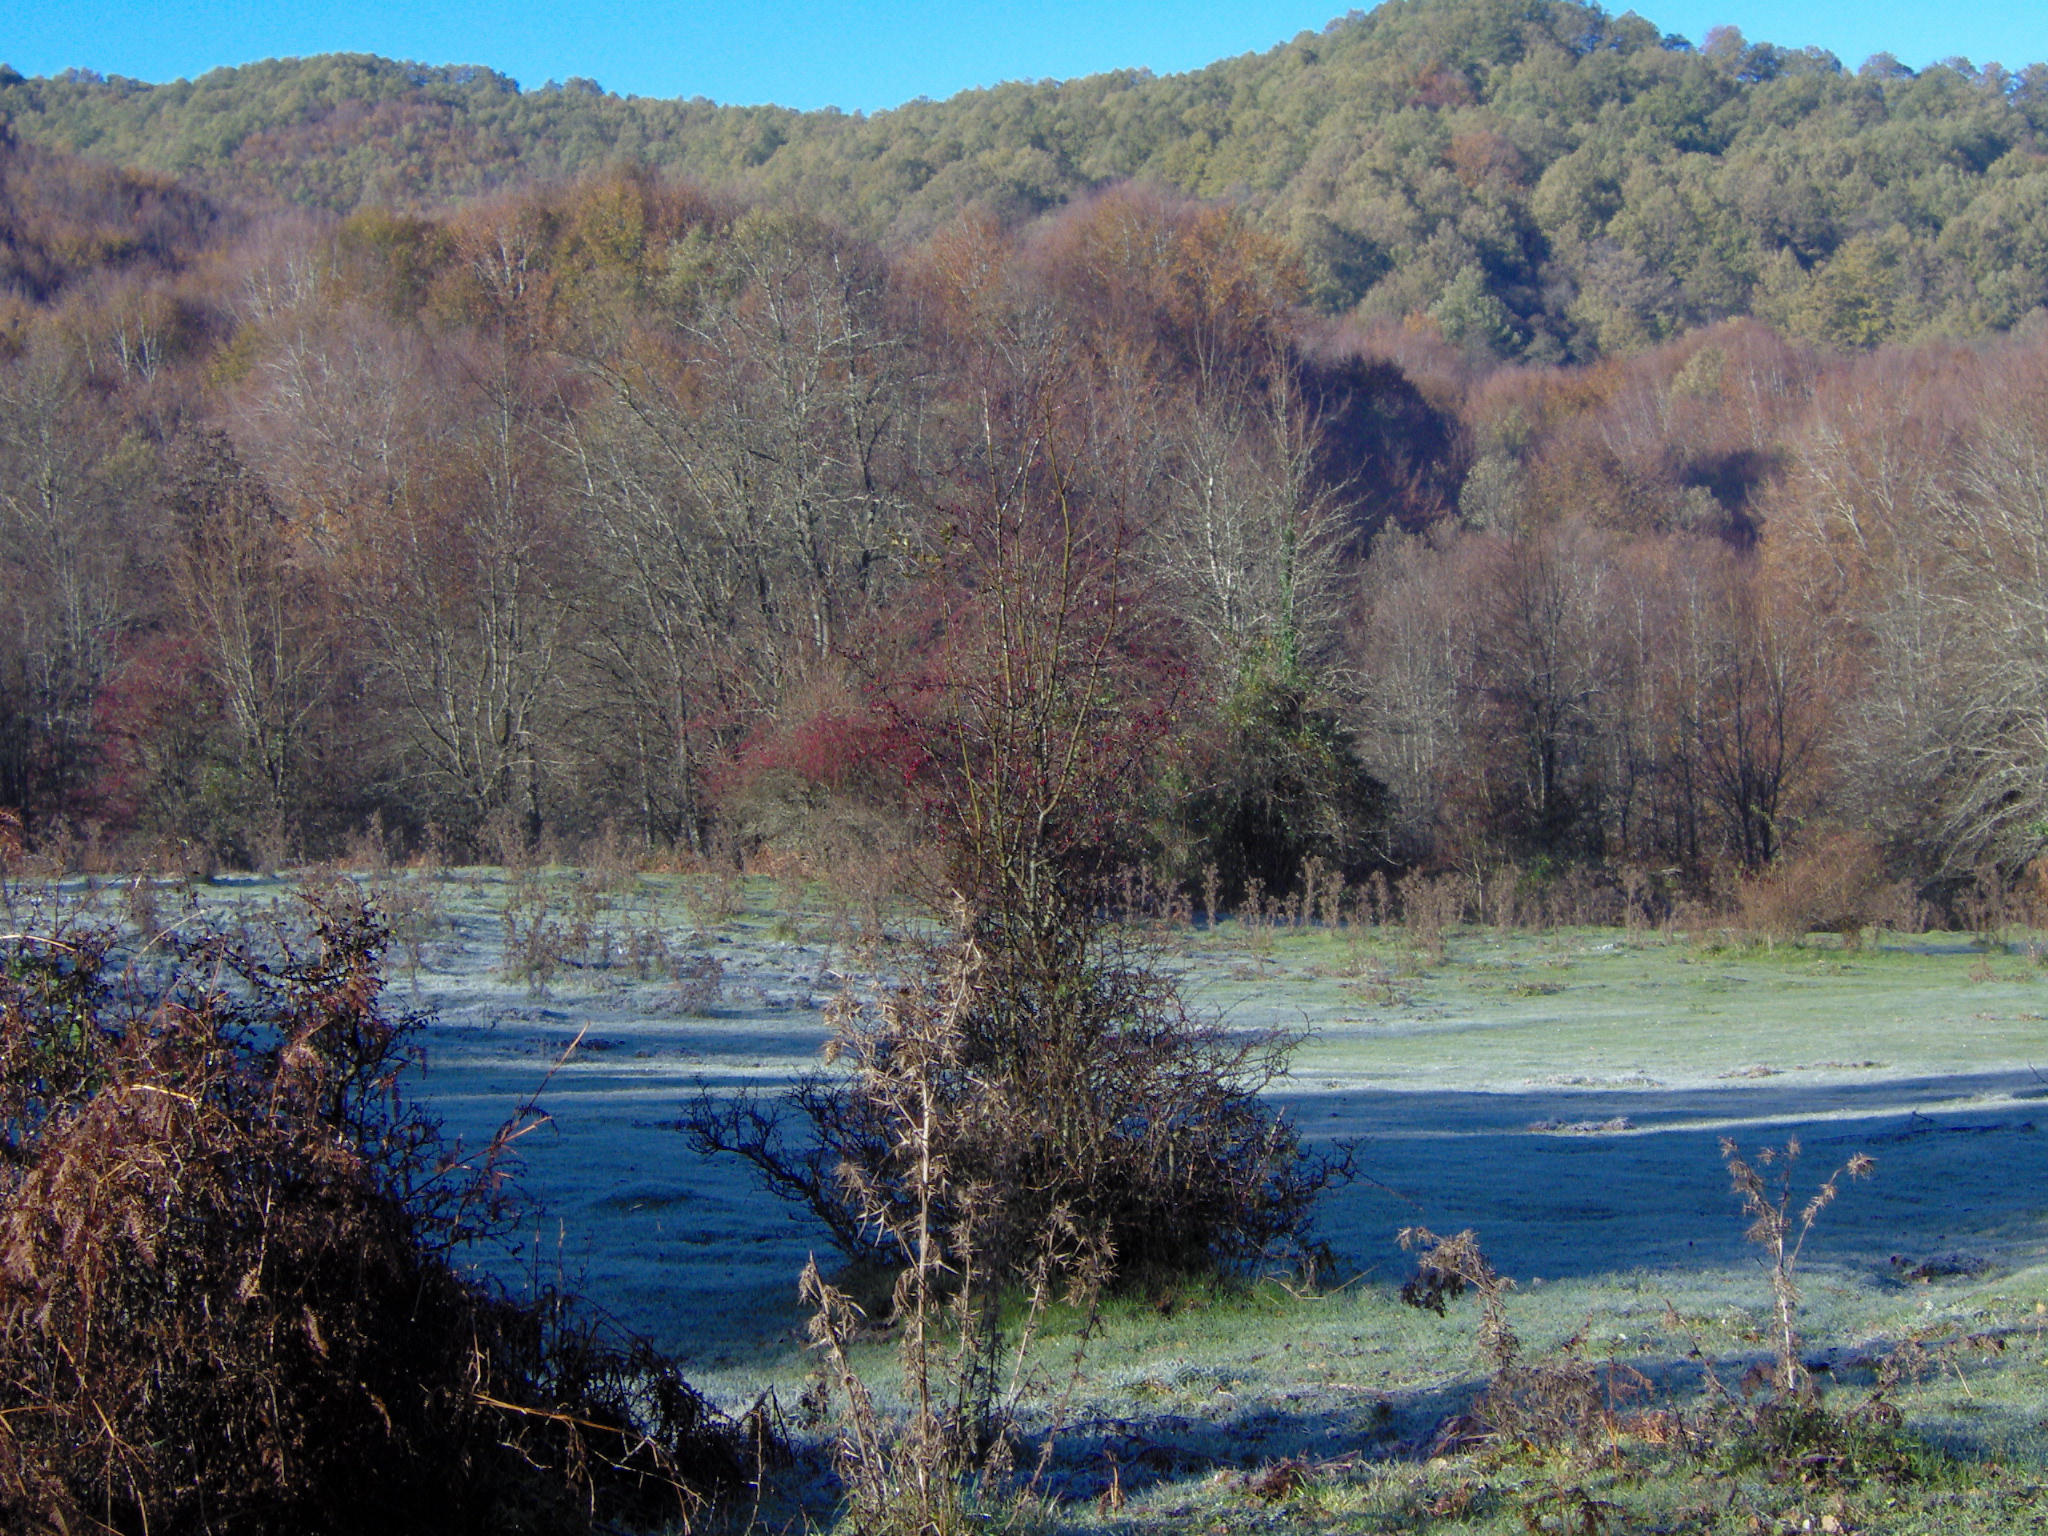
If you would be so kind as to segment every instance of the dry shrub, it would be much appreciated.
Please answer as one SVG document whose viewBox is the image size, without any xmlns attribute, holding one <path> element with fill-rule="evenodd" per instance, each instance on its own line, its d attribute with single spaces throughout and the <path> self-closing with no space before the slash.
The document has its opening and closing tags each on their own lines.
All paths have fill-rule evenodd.
<svg viewBox="0 0 2048 1536">
<path fill-rule="evenodd" d="M 1168 977 L 1100 943 L 1084 963 L 1053 977 L 1035 975 L 1017 949 L 980 950 L 970 921 L 959 940 L 927 954 L 925 974 L 875 1003 L 844 997 L 834 1002 L 834 1059 L 887 1055 L 896 1034 L 958 973 L 961 944 L 975 949 L 971 993 L 959 1008 L 960 1045 L 932 1088 L 945 1155 L 959 1191 L 994 1191 L 995 1208 L 975 1222 L 983 1263 L 1013 1274 L 1056 1212 L 1107 1245 L 1120 1280 L 1295 1260 L 1312 1245 L 1313 1204 L 1338 1168 L 1303 1154 L 1298 1128 L 1268 1110 L 1261 1093 L 1284 1074 L 1295 1036 L 1229 1030 L 1191 1017 Z M 774 1193 L 811 1207 L 850 1258 L 887 1263 L 895 1259 L 872 1214 L 878 1202 L 898 1222 L 916 1197 L 902 1181 L 893 1122 L 869 1074 L 826 1071 L 808 1075 L 782 1100 L 704 1098 L 684 1124 L 699 1152 L 741 1155 Z"/>
<path fill-rule="evenodd" d="M 125 884 L 122 891 L 122 905 L 128 926 L 145 941 L 153 939 L 164 928 L 155 879 L 139 873 Z"/>
<path fill-rule="evenodd" d="M 2005 947 L 2015 938 L 2015 930 L 2041 930 L 2048 927 L 2048 856 L 2022 867 L 2012 880 L 1997 864 L 1981 864 L 1971 871 L 1969 882 L 1953 890 L 1949 898 L 1950 920 L 1991 948 Z"/>
<path fill-rule="evenodd" d="M 346 838 L 345 849 L 339 861 L 342 867 L 358 873 L 380 876 L 388 875 L 391 865 L 391 837 L 387 831 L 381 811 L 374 811 L 366 823 L 351 830 Z"/>
<path fill-rule="evenodd" d="M 2036 931 L 2048 928 L 2048 856 L 2041 856 L 2030 862 L 2023 870 L 2014 890 L 2015 903 L 2026 926 Z"/>
<path fill-rule="evenodd" d="M 508 803 L 496 807 L 475 830 L 471 840 L 487 861 L 513 874 L 530 872 L 539 862 L 534 828 L 530 818 L 515 805 Z"/>
<path fill-rule="evenodd" d="M 409 879 L 395 874 L 372 878 L 367 884 L 369 896 L 397 948 L 409 982 L 417 989 L 419 973 L 426 961 L 430 940 L 446 921 L 438 890 L 428 877 L 416 873 Z"/>
<path fill-rule="evenodd" d="M 0 1523 L 10 1530 L 236 1532 L 585 1530 L 596 1520 L 687 1517 L 710 1482 L 733 1471 L 734 1445 L 723 1424 L 667 1363 L 642 1346 L 611 1343 L 560 1297 L 518 1305 L 457 1272 L 449 1253 L 497 1222 L 509 1128 L 477 1163 L 464 1164 L 398 1090 L 415 1057 L 415 1022 L 383 1013 L 377 962 L 385 936 L 350 886 L 308 892 L 313 933 L 272 935 L 266 947 L 216 936 L 189 947 L 156 979 L 116 968 L 108 933 L 80 932 L 9 941 L 0 987 Z"/>
<path fill-rule="evenodd" d="M 1795 943 L 1815 931 L 1837 932 L 1852 947 L 1859 943 L 1863 929 L 1891 910 L 1894 894 L 1884 881 L 1880 850 L 1868 837 L 1847 832 L 1834 834 L 1760 872 L 1740 881 L 1735 891 L 1742 925 L 1749 933 L 1768 942 Z"/>
<path fill-rule="evenodd" d="M 709 930 L 744 913 L 747 909 L 744 850 L 729 829 L 721 827 L 714 829 L 707 852 L 691 861 L 683 881 L 683 898 L 695 928 Z"/>
<path fill-rule="evenodd" d="M 1734 1468 L 1761 1467 L 1774 1481 L 1833 1482 L 1869 1476 L 1895 1480 L 1916 1476 L 1928 1459 L 1927 1451 L 1901 1433 L 1903 1420 L 1893 1400 L 1900 1386 L 1926 1363 L 1915 1339 L 1877 1363 L 1876 1382 L 1864 1400 L 1843 1412 L 1825 1399 L 1820 1381 L 1803 1361 L 1805 1341 L 1798 1329 L 1801 1259 L 1805 1243 L 1820 1215 L 1838 1198 L 1842 1180 L 1869 1177 L 1875 1161 L 1864 1153 L 1854 1154 L 1819 1183 L 1795 1209 L 1795 1176 L 1802 1149 L 1796 1137 L 1744 1159 L 1732 1139 L 1722 1138 L 1721 1153 L 1748 1224 L 1744 1238 L 1759 1248 L 1775 1314 L 1770 1360 L 1754 1362 L 1741 1376 L 1740 1399 L 1723 1387 L 1711 1364 L 1706 1372 L 1709 1389 L 1719 1398 L 1712 1428 Z"/>
<path fill-rule="evenodd" d="M 552 897 L 546 884 L 519 871 L 509 883 L 501 918 L 504 936 L 501 972 L 502 979 L 526 981 L 531 996 L 545 998 L 556 974 L 575 948 L 571 927 L 551 917 Z"/>
<path fill-rule="evenodd" d="M 971 941 L 950 948 L 928 991 L 901 993 L 882 1004 L 872 1027 L 843 1011 L 835 1040 L 888 1147 L 886 1166 L 841 1169 L 845 1200 L 899 1268 L 888 1321 L 897 1326 L 908 1417 L 900 1426 L 884 1419 L 848 1351 L 863 1316 L 849 1297 L 824 1281 L 813 1261 L 802 1275 L 802 1294 L 815 1310 L 809 1333 L 820 1354 L 825 1398 L 843 1403 L 836 1458 L 857 1531 L 949 1536 L 987 1526 L 978 1516 L 1012 1493 L 1017 1400 L 1030 1381 L 1027 1358 L 1058 1278 L 1070 1302 L 1086 1307 L 1061 1408 L 1076 1384 L 1111 1255 L 1100 1235 L 1087 1232 L 1063 1206 L 1046 1210 L 1036 1231 L 1019 1231 L 1014 1210 L 989 1185 L 960 1182 L 961 1127 L 986 1120 L 999 1129 L 1014 1129 L 1014 1107 L 999 1085 L 960 1074 L 982 958 Z M 1028 1287 L 1025 1317 L 1008 1340 L 1000 1326 L 1000 1290 L 1017 1277 Z M 1048 1437 L 1032 1480 L 1052 1454 Z"/>
<path fill-rule="evenodd" d="M 724 999 L 724 970 L 722 962 L 714 955 L 692 955 L 672 962 L 673 981 L 670 990 L 670 1005 L 678 1014 L 691 1017 L 704 1017 L 712 1015 Z"/>
<path fill-rule="evenodd" d="M 219 858 L 210 847 L 191 838 L 166 834 L 149 842 L 143 849 L 137 867 L 184 883 L 212 879 L 219 871 Z"/>
<path fill-rule="evenodd" d="M 881 951 L 892 909 L 910 884 L 914 858 L 909 849 L 889 839 L 878 836 L 870 842 L 849 830 L 829 841 L 821 861 L 825 898 L 838 914 L 843 936 L 850 949 L 870 963 Z"/>
<path fill-rule="evenodd" d="M 615 820 L 606 817 L 596 833 L 584 842 L 578 861 L 584 878 L 603 894 L 610 896 L 624 896 L 637 889 L 646 854 L 645 845 L 633 846 L 621 835 Z"/>
<path fill-rule="evenodd" d="M 1621 893 L 1608 871 L 1575 863 L 1549 882 L 1543 893 L 1546 925 L 1552 927 L 1622 926 L 1623 914 Z"/>
<path fill-rule="evenodd" d="M 1531 920 L 1521 891 L 1526 872 L 1518 865 L 1509 861 L 1482 872 L 1474 879 L 1475 903 L 1481 921 L 1504 933 L 1529 926 Z"/>
<path fill-rule="evenodd" d="M 1417 1270 L 1399 1293 L 1406 1304 L 1445 1315 L 1448 1303 L 1471 1289 L 1480 1302 L 1478 1345 L 1491 1373 L 1487 1385 L 1468 1414 L 1453 1417 L 1440 1428 L 1433 1451 L 1444 1452 L 1471 1443 L 1546 1451 L 1584 1450 L 1611 1445 L 1625 1418 L 1625 1405 L 1644 1394 L 1652 1383 L 1634 1368 L 1612 1361 L 1596 1363 L 1584 1355 L 1585 1337 L 1576 1334 L 1545 1356 L 1527 1359 L 1507 1314 L 1506 1299 L 1514 1281 L 1497 1273 L 1470 1229 L 1446 1238 L 1418 1226 L 1399 1233 L 1401 1245 L 1417 1253 Z"/>
<path fill-rule="evenodd" d="M 1418 868 L 1401 879 L 1395 886 L 1402 917 L 1410 942 L 1439 964 L 1445 957 L 1445 941 L 1449 930 L 1463 920 L 1471 893 L 1470 884 L 1464 876 L 1454 873 L 1433 877 Z"/>
<path fill-rule="evenodd" d="M 1262 879 L 1254 878 L 1247 882 L 1244 895 L 1236 913 L 1239 935 L 1249 953 L 1262 960 L 1270 958 L 1274 948 L 1273 929 L 1279 918 L 1280 906 L 1279 902 L 1268 902 Z"/>
<path fill-rule="evenodd" d="M 1195 900 L 1179 881 L 1150 863 L 1126 863 L 1117 870 L 1113 891 L 1106 893 L 1125 926 L 1147 928 L 1157 935 L 1172 927 L 1192 925 Z M 1319 887 L 1312 876 L 1300 900 L 1301 910 L 1313 915 L 1308 892 L 1328 891 L 1327 877 Z"/>
<path fill-rule="evenodd" d="M 1621 868 L 1619 897 L 1622 924 L 1629 933 L 1638 933 L 1661 927 L 1668 930 L 1677 922 L 1685 899 L 1671 881 L 1680 872 L 1675 869 L 1651 870 L 1630 863 Z"/>
</svg>

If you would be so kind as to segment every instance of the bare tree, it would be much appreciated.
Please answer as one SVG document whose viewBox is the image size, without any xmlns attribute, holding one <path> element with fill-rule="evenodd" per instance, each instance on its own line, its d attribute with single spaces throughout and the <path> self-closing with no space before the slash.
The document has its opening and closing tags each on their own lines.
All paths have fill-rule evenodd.
<svg viewBox="0 0 2048 1536">
<path fill-rule="evenodd" d="M 835 652 L 850 621 L 890 590 L 913 534 L 906 484 L 918 412 L 910 352 L 889 317 L 884 270 L 869 251 L 795 216 L 750 214 L 680 296 L 670 325 L 589 361 L 609 400 L 574 428 L 585 495 L 601 531 L 614 600 L 592 636 L 592 657 L 630 708 L 613 729 L 628 731 L 641 810 L 650 836 L 686 835 L 700 819 L 701 769 L 707 753 L 770 711 L 787 688 Z"/>
<path fill-rule="evenodd" d="M 1594 531 L 1567 524 L 1520 541 L 1496 543 L 1488 572 L 1486 625 L 1480 630 L 1475 680 L 1483 700 L 1482 735 L 1467 742 L 1488 766 L 1487 796 L 1495 821 L 1508 836 L 1534 850 L 1566 857 L 1603 852 L 1606 788 L 1602 747 L 1616 691 L 1606 612 L 1613 598 L 1614 574 L 1608 550 Z"/>
<path fill-rule="evenodd" d="M 551 808 L 551 783 L 566 754 L 563 726 L 572 713 L 570 661 L 582 608 L 571 464 L 559 448 L 569 407 L 560 372 L 523 326 L 520 253 L 472 232 L 471 266 L 496 307 L 473 328 L 430 339 L 346 302 L 336 282 L 291 284 L 271 312 L 274 342 L 261 358 L 237 411 L 236 431 L 352 619 L 349 638 L 368 688 L 365 728 L 381 774 L 403 786 L 407 809 L 468 833 L 501 812 L 536 837 Z"/>
<path fill-rule="evenodd" d="M 1211 379 L 1192 399 L 1168 407 L 1165 514 L 1148 530 L 1147 561 L 1225 679 L 1234 679 L 1256 660 L 1265 660 L 1291 675 L 1307 673 L 1327 661 L 1338 624 L 1342 528 L 1338 495 L 1319 477 L 1318 423 L 1302 398 L 1290 364 L 1282 361 L 1262 380 L 1236 374 Z"/>
<path fill-rule="evenodd" d="M 1791 822 L 1792 797 L 1801 791 L 1816 752 L 1819 729 L 1818 710 L 1824 672 L 1818 639 L 1793 606 L 1777 607 L 1739 575 L 1725 589 L 1721 619 L 1725 625 L 1724 658 L 1705 697 L 1706 709 L 1698 723 L 1700 762 L 1709 792 L 1721 812 L 1729 842 L 1746 868 L 1757 869 L 1777 858 Z"/>
<path fill-rule="evenodd" d="M 96 408 L 79 362 L 51 335 L 36 336 L 23 358 L 0 366 L 0 624 L 0 802 L 46 812 L 78 812 L 98 765 L 97 706 L 119 660 L 120 641 L 135 617 L 135 567 L 146 559 L 152 540 L 122 519 L 146 503 L 150 461 L 147 451 L 121 444 L 111 413 Z"/>
<path fill-rule="evenodd" d="M 2048 846 L 2048 382 L 2036 367 L 2005 399 L 1988 389 L 1974 431 L 1952 479 L 1945 476 L 1931 497 L 1934 582 L 1910 590 L 1920 611 L 1892 616 L 1912 626 L 1924 660 L 1934 662 L 1943 691 L 1931 715 L 1941 726 L 1938 740 L 1922 743 L 1923 775 L 1936 781 L 1935 830 L 1948 865 L 1965 867 L 1986 858 L 2022 863 Z"/>
<path fill-rule="evenodd" d="M 205 433 L 184 445 L 165 499 L 173 523 L 172 575 L 185 622 L 203 645 L 208 671 L 234 738 L 234 757 L 256 788 L 255 814 L 273 837 L 304 804 L 303 772 L 335 677 L 327 608 L 318 582 L 283 515 L 259 479 L 246 470 L 223 434 Z"/>
<path fill-rule="evenodd" d="M 469 388 L 454 393 L 469 409 L 444 425 L 382 520 L 364 525 L 350 565 L 352 588 L 373 643 L 376 670 L 393 695 L 410 771 L 459 824 L 476 827 L 501 810 L 517 816 L 530 840 L 538 836 L 548 810 L 548 784 L 559 725 L 568 706 L 566 668 L 579 607 L 574 571 L 578 540 L 548 439 L 549 381 L 538 362 L 488 342 L 443 362 Z"/>
<path fill-rule="evenodd" d="M 1362 755 L 1393 792 L 1393 854 L 1411 860 L 1435 854 L 1442 815 L 1463 765 L 1462 734 L 1476 648 L 1473 615 L 1463 598 L 1469 562 L 1412 536 L 1392 529 L 1379 536 L 1364 576 L 1364 614 L 1352 638 L 1350 662 L 1355 677 Z"/>
<path fill-rule="evenodd" d="M 2041 579 L 2048 574 L 2048 510 L 2038 478 L 2048 464 L 2048 392 L 2037 360 L 2024 354 L 1960 374 L 1942 358 L 1884 359 L 1862 366 L 1860 395 L 1845 399 L 1825 392 L 1798 446 L 1795 472 L 1777 500 L 1773 557 L 1781 580 L 1820 619 L 1820 639 L 1839 650 L 1856 669 L 1834 742 L 1844 786 L 1845 808 L 1883 830 L 1927 871 L 1968 868 L 1988 858 L 2021 863 L 2048 842 L 2048 662 L 2043 658 Z"/>
</svg>

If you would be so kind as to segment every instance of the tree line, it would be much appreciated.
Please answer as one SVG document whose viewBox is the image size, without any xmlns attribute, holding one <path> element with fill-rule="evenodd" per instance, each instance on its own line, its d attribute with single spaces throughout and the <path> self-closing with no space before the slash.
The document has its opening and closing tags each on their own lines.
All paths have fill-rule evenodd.
<svg viewBox="0 0 2048 1536">
<path fill-rule="evenodd" d="M 1227 901 L 1297 889 L 1305 869 L 1639 870 L 1702 885 L 1848 833 L 1918 879 L 2031 860 L 2048 840 L 2048 713 L 2038 611 L 2048 544 L 2048 358 L 2037 326 L 1994 340 L 1829 351 L 1741 318 L 1591 366 L 1508 364 L 1419 313 L 1398 324 L 1334 321 L 1313 309 L 1311 263 L 1240 210 L 1128 185 L 1018 224 L 970 208 L 917 243 L 883 246 L 826 219 L 635 169 L 528 188 L 425 215 L 252 213 L 165 180 L 9 143 L 1 157 L 8 290 L 0 320 L 0 796 L 43 847 L 262 866 L 335 853 L 372 824 L 393 842 L 488 857 L 607 836 L 699 856 L 773 846 L 841 867 L 915 858 L 919 795 L 945 778 L 930 703 L 966 685 L 1015 687 L 985 605 L 1053 590 L 1101 645 L 1092 746 L 1124 762 L 1114 857 Z"/>
<path fill-rule="evenodd" d="M 1532 363 L 1563 364 L 1640 351 L 1716 321 L 1755 315 L 1795 339 L 1832 346 L 2004 332 L 2048 299 L 2048 65 L 1950 59 L 1915 72 L 1886 53 L 1851 68 L 1823 50 L 1752 43 L 1724 27 L 1696 46 L 1641 19 L 1568 0 L 1393 0 L 1272 49 L 1167 78 L 1138 71 L 998 87 L 868 115 L 614 96 L 585 79 L 531 89 L 482 67 L 426 67 L 353 54 L 261 63 L 158 86 L 80 71 L 34 80 L 0 68 L 0 113 L 25 141 L 186 178 L 216 194 L 346 214 L 373 207 L 419 210 L 536 181 L 591 175 L 621 163 L 652 165 L 721 191 L 806 208 L 891 247 L 924 241 L 967 205 L 1014 224 L 1131 179 L 1199 198 L 1227 197 L 1303 254 L 1307 303 L 1366 323 L 1426 312 L 1458 343 Z"/>
</svg>

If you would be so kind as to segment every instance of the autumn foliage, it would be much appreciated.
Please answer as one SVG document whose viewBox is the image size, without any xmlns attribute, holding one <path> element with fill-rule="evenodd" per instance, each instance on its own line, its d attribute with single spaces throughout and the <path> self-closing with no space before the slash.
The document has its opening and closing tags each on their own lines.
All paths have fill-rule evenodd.
<svg viewBox="0 0 2048 1536">
<path fill-rule="evenodd" d="M 464 1159 L 400 1092 L 415 1051 L 415 1024 L 384 1013 L 376 964 L 383 936 L 348 886 L 307 892 L 310 926 L 135 955 L 94 929 L 6 939 L 0 1001 L 0 1501 L 9 1529 L 201 1532 L 588 1529 L 592 1518 L 684 1516 L 734 1464 L 730 1430 L 659 1355 L 593 1327 L 559 1296 L 514 1302 L 465 1273 L 457 1251 L 503 1218 L 504 1146 Z"/>
<path fill-rule="evenodd" d="M 2041 852 L 2048 739 L 2030 702 L 2047 372 L 2037 334 L 1859 352 L 1824 351 L 1750 318 L 1702 326 L 1580 365 L 1502 362 L 1426 305 L 1394 325 L 1316 316 L 1317 238 L 1143 186 L 1108 187 L 1037 220 L 978 203 L 887 249 L 809 212 L 756 206 L 634 167 L 438 209 L 270 217 L 9 144 L 15 272 L 0 364 L 0 792 L 34 851 L 63 863 L 275 866 L 336 853 L 375 819 L 395 847 L 574 849 L 610 826 L 651 852 L 872 865 L 866 886 L 969 879 L 959 860 L 1015 860 L 987 839 L 928 835 L 986 815 L 983 787 L 1061 799 L 1041 833 L 1099 872 L 1132 866 L 1185 897 L 1213 883 L 1223 907 L 1300 890 L 1311 862 L 1349 882 L 1453 866 L 1621 884 L 1659 869 L 1657 901 L 1732 901 L 1745 880 L 1842 832 L 1870 838 L 1884 883 L 1907 878 L 1932 901 L 1987 861 L 2015 871 Z M 1059 586 L 1116 640 L 1084 663 L 1073 718 L 1041 719 L 1040 634 L 1015 601 Z M 1023 731 L 1066 734 L 1075 792 L 997 772 Z M 1513 182 L 1513 145 L 1474 129 L 1449 146 L 1461 186 Z"/>
</svg>

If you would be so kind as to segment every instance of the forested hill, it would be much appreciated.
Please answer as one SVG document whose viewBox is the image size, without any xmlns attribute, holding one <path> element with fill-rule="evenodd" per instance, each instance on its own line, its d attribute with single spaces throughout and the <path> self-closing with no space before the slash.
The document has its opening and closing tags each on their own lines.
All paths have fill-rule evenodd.
<svg viewBox="0 0 2048 1536">
<path fill-rule="evenodd" d="M 706 185 L 789 198 L 875 236 L 916 239 L 969 203 L 1026 216 L 1123 178 L 1239 201 L 1305 252 L 1320 306 L 1369 318 L 1431 313 L 1451 339 L 1540 362 L 1633 350 L 1717 318 L 1753 313 L 1793 336 L 1839 345 L 2007 329 L 2048 298 L 2048 69 L 1944 64 L 1916 74 L 1882 57 L 1852 72 L 1829 54 L 1748 43 L 1724 31 L 1699 51 L 1643 19 L 1560 0 L 1395 0 L 1274 49 L 1165 79 L 1129 72 L 976 91 L 868 116 L 616 97 L 585 80 L 530 91 L 485 68 L 426 68 L 360 55 L 268 62 L 160 86 L 73 73 L 47 80 L 0 72 L 0 109 L 23 141 L 185 177 L 217 195 L 273 197 L 346 213 L 364 204 L 419 205 L 631 159 L 670 168 Z"/>
</svg>

